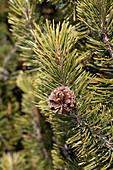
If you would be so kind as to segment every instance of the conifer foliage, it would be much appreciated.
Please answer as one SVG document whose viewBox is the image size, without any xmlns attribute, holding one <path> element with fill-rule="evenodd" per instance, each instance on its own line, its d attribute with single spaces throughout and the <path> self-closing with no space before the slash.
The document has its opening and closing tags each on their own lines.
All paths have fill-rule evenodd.
<svg viewBox="0 0 113 170">
<path fill-rule="evenodd" d="M 23 169 L 52 169 L 71 170 L 77 169 L 94 170 L 101 169 L 101 170 L 113 168 L 113 87 L 113 42 L 112 38 L 113 32 L 113 5 L 112 0 L 67 0 L 69 1 L 45 0 L 10 0 L 10 5 L 9 22 L 11 25 L 11 30 L 15 39 L 17 47 L 20 49 L 20 55 L 27 69 L 25 72 L 21 71 L 18 76 L 16 82 L 18 87 L 22 90 L 23 94 L 21 104 L 22 108 L 21 113 L 14 114 L 14 125 L 17 131 L 16 140 L 21 140 L 22 150 L 18 152 L 25 168 Z M 20 163 L 16 162 L 17 166 L 21 166 L 21 160 Z M 15 152 L 15 161 L 18 156 Z M 6 159 L 10 159 L 8 153 Z M 3 168 L 5 166 L 1 163 Z M 2 159 L 4 160 L 5 155 Z"/>
</svg>

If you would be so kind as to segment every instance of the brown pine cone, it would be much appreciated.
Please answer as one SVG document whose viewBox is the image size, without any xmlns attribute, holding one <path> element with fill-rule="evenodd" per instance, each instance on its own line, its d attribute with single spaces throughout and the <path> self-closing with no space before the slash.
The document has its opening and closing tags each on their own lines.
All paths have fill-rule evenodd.
<svg viewBox="0 0 113 170">
<path fill-rule="evenodd" d="M 50 96 L 49 97 L 48 104 L 51 109 L 54 113 L 63 114 L 70 112 L 74 106 L 76 102 L 76 98 L 74 94 L 74 91 L 70 90 L 70 88 L 66 86 L 67 87 L 61 86 L 58 87 L 54 90 L 52 91 Z"/>
</svg>

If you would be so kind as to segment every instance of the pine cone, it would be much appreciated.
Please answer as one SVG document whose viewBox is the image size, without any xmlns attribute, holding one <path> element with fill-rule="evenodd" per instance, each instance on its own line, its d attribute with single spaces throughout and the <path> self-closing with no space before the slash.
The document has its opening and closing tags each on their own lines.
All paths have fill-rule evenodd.
<svg viewBox="0 0 113 170">
<path fill-rule="evenodd" d="M 75 102 L 76 102 L 76 98 L 74 94 L 74 91 L 70 90 L 70 88 L 66 86 L 67 87 L 61 86 L 59 87 L 58 87 L 54 90 L 52 91 L 50 96 L 49 97 L 48 104 L 51 109 L 54 113 L 63 114 L 70 112 L 74 106 Z"/>
</svg>

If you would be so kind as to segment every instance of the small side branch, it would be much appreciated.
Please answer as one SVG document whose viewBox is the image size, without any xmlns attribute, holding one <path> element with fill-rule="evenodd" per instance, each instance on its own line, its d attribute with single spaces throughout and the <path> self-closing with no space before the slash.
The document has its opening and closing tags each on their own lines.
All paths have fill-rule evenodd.
<svg viewBox="0 0 113 170">
<path fill-rule="evenodd" d="M 7 68 L 5 68 L 8 63 L 8 62 L 16 51 L 17 51 L 17 47 L 14 47 L 10 52 L 5 58 L 2 65 L 0 73 L 0 81 L 6 81 L 8 78 L 9 72 L 5 69 Z"/>
<path fill-rule="evenodd" d="M 101 142 L 105 144 L 108 149 L 113 150 L 113 144 L 109 141 L 111 140 L 107 140 L 106 137 L 104 137 L 101 133 L 97 132 L 94 130 L 92 130 L 92 127 L 88 124 L 89 123 L 81 119 L 82 123 L 83 126 L 87 126 L 85 127 L 89 129 L 88 130 L 98 138 Z"/>
<path fill-rule="evenodd" d="M 78 118 L 77 114 L 76 117 L 77 118 L 73 118 L 71 119 L 74 119 L 75 122 L 75 119 L 76 119 L 77 123 L 81 126 L 84 127 L 89 130 L 90 133 L 91 131 L 91 134 L 96 136 L 101 142 L 105 144 L 105 145 L 108 149 L 113 151 L 113 145 L 111 141 L 110 142 L 110 138 L 109 141 L 107 138 L 106 140 L 106 136 L 105 138 L 101 133 L 97 132 L 94 130 L 92 128 L 87 121 L 81 118 Z"/>
<path fill-rule="evenodd" d="M 102 15 L 100 15 L 101 27 L 103 31 L 102 34 L 104 43 L 105 43 L 108 49 L 110 55 L 113 61 L 113 52 L 112 48 L 110 44 L 110 41 L 107 35 L 106 30 L 106 25 L 104 26 L 102 18 Z"/>
<path fill-rule="evenodd" d="M 45 146 L 43 139 L 43 137 L 41 133 L 40 126 L 39 122 L 36 121 L 34 117 L 34 119 L 33 124 L 35 132 L 36 132 L 36 137 L 39 142 L 40 142 L 42 149 L 43 153 L 45 157 L 48 161 L 49 163 L 50 159 L 49 157 L 46 149 Z"/>
<path fill-rule="evenodd" d="M 106 33 L 104 33 L 104 43 L 107 45 L 108 49 L 109 52 L 112 59 L 113 61 L 113 51 L 111 45 L 110 47 L 110 43 L 109 38 L 108 38 Z"/>
<path fill-rule="evenodd" d="M 0 134 L 0 139 L 1 141 L 4 145 L 7 151 L 12 154 L 13 152 L 9 147 L 7 141 L 3 136 L 4 135 Z"/>
<path fill-rule="evenodd" d="M 4 61 L 2 65 L 2 68 L 6 68 L 4 67 L 6 66 L 8 62 L 16 51 L 17 51 L 17 47 L 14 47 L 7 56 L 6 56 Z"/>
<path fill-rule="evenodd" d="M 32 105 L 33 111 L 33 125 L 36 135 L 36 139 L 40 142 L 42 149 L 43 153 L 45 157 L 48 161 L 49 163 L 50 161 L 50 157 L 49 157 L 44 143 L 42 134 L 41 133 L 40 120 L 39 122 L 40 116 L 39 111 L 37 109 L 34 105 Z M 33 96 L 30 97 L 33 99 Z"/>
</svg>

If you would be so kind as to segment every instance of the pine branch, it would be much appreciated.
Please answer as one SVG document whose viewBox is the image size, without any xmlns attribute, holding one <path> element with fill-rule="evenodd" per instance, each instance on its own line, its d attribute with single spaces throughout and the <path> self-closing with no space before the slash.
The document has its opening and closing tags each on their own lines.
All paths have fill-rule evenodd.
<svg viewBox="0 0 113 170">
<path fill-rule="evenodd" d="M 41 146 L 43 151 L 43 153 L 45 157 L 48 161 L 49 163 L 50 161 L 50 157 L 49 157 L 44 143 L 42 133 L 41 135 L 41 130 L 39 118 L 40 116 L 39 112 L 35 106 L 33 105 L 32 104 L 33 112 L 33 126 L 36 133 L 36 137 L 38 141 L 40 141 Z M 33 98 L 33 96 L 30 97 Z"/>
<path fill-rule="evenodd" d="M 32 27 L 30 23 L 31 21 L 31 14 L 30 3 L 29 5 L 28 0 L 26 0 L 27 6 L 28 6 L 27 11 L 24 7 L 24 13 L 26 21 L 28 25 L 29 30 L 32 30 Z M 34 41 L 36 42 L 36 41 L 33 34 L 32 33 L 31 31 L 30 33 Z"/>
<path fill-rule="evenodd" d="M 12 48 L 12 50 L 10 52 L 5 58 L 1 68 L 0 77 L 0 81 L 6 81 L 8 78 L 9 72 L 5 69 L 7 68 L 5 68 L 8 63 L 8 62 L 16 51 L 17 51 L 17 47 L 16 47 Z"/>
<path fill-rule="evenodd" d="M 12 154 L 13 151 L 9 148 L 7 141 L 3 136 L 4 135 L 0 134 L 0 139 L 2 143 L 3 143 L 6 148 L 6 150 Z"/>
<path fill-rule="evenodd" d="M 108 49 L 109 52 L 112 59 L 113 62 L 113 51 L 111 46 L 110 43 L 109 39 L 106 33 L 104 33 L 104 43 L 107 45 Z"/>
<path fill-rule="evenodd" d="M 104 31 L 103 33 L 103 39 L 105 44 L 107 45 L 108 50 L 111 57 L 113 61 L 113 51 L 111 45 L 110 45 L 110 41 L 107 35 L 107 33 L 106 33 L 106 23 L 105 26 L 104 26 L 104 24 L 103 24 L 102 16 L 100 16 L 101 26 Z M 103 26 L 104 26 L 104 27 Z"/>
<path fill-rule="evenodd" d="M 34 107 L 33 113 L 34 111 L 34 117 L 33 126 L 37 136 L 36 137 L 38 141 L 40 141 L 41 146 L 43 151 L 43 153 L 45 157 L 48 161 L 49 162 L 50 162 L 50 158 L 49 157 L 46 149 L 45 146 L 43 139 L 43 137 L 41 133 L 41 129 L 39 121 L 37 117 L 35 116 L 40 114 L 38 112 L 38 111 L 34 105 L 33 109 Z"/>
<path fill-rule="evenodd" d="M 5 68 L 5 66 L 6 66 L 8 62 L 16 51 L 17 51 L 17 47 L 16 47 L 12 48 L 12 49 L 8 55 L 6 56 L 2 65 L 3 68 Z"/>
<path fill-rule="evenodd" d="M 80 125 L 78 126 L 86 127 L 87 130 L 88 128 L 88 130 L 91 134 L 96 136 L 104 145 L 105 143 L 105 145 L 108 149 L 113 151 L 113 145 L 111 141 L 110 143 L 110 139 L 108 140 L 107 141 L 106 137 L 104 137 L 101 133 L 97 132 L 94 130 L 92 130 L 92 128 L 87 121 L 82 118 L 79 118 L 76 114 L 76 117 L 77 118 L 71 118 L 74 119 L 75 122 L 75 119 L 76 119 L 76 122 Z"/>
</svg>

